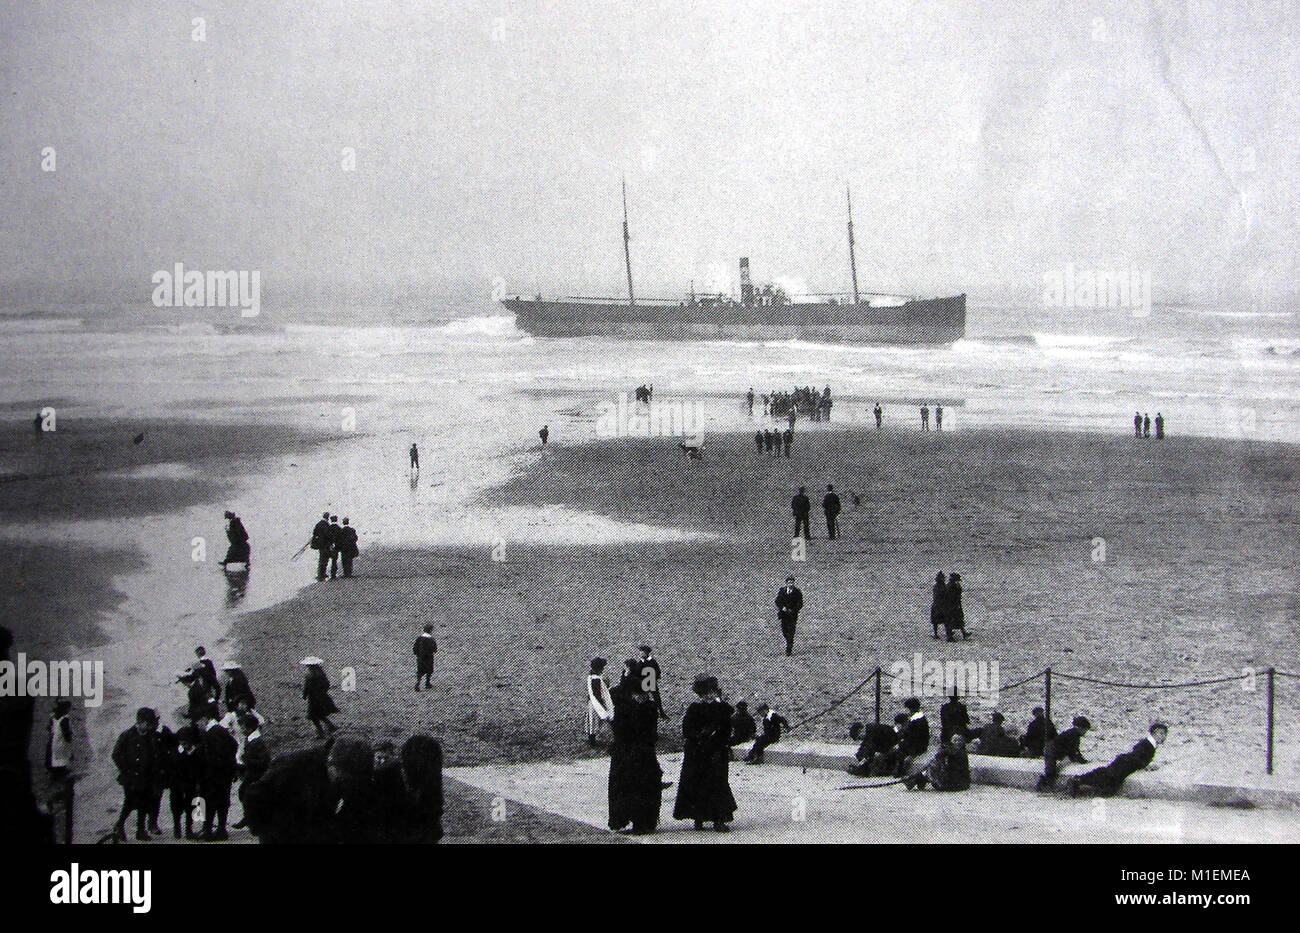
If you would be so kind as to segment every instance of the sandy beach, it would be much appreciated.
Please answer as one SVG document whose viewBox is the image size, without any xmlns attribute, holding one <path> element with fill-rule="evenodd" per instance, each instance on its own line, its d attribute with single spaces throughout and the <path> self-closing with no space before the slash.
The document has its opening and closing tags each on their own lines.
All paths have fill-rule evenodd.
<svg viewBox="0 0 1300 933">
<path fill-rule="evenodd" d="M 718 674 L 732 699 L 768 700 L 793 721 L 822 709 L 876 668 L 915 656 L 997 661 L 1004 685 L 1045 667 L 1112 680 L 1163 683 L 1239 673 L 1245 667 L 1300 668 L 1294 641 L 1296 538 L 1291 492 L 1300 460 L 1291 446 L 1192 439 L 1140 442 L 1126 437 L 999 431 L 934 434 L 825 431 L 800 435 L 790 460 L 758 457 L 748 436 L 709 437 L 705 461 L 689 461 L 667 440 L 622 440 L 546 449 L 513 479 L 479 496 L 482 509 L 557 506 L 645 526 L 697 532 L 683 541 L 590 540 L 553 546 L 504 542 L 504 560 L 493 560 L 491 541 L 477 547 L 366 550 L 358 562 L 359 577 L 311 586 L 286 603 L 238 618 L 233 638 L 282 747 L 312 741 L 299 694 L 298 658 L 312 652 L 324 658 L 335 684 L 343 667 L 356 670 L 356 693 L 335 690 L 343 725 L 379 740 L 426 730 L 443 740 L 450 766 L 584 756 L 582 679 L 589 656 L 623 657 L 648 640 L 664 668 L 669 721 L 661 730 L 661 749 L 675 749 L 690 681 L 701 670 Z M 1233 684 L 1173 691 L 1119 690 L 1057 680 L 1052 707 L 1058 724 L 1083 711 L 1094 723 L 1087 754 L 1101 760 L 1129 746 L 1155 716 L 1170 721 L 1173 736 L 1160 754 L 1163 768 L 1192 775 L 1262 772 L 1264 696 Z M 827 543 L 816 520 L 806 562 L 791 562 L 788 498 L 799 483 L 814 489 L 828 481 L 862 499 L 845 510 L 842 540 Z M 929 581 L 937 569 L 961 571 L 972 640 L 953 644 L 931 640 L 928 623 Z M 798 577 L 807 601 L 793 658 L 782 657 L 770 599 L 787 572 Z M 1278 774 L 1297 774 L 1294 683 L 1278 680 Z M 410 643 L 424 623 L 433 623 L 440 647 L 433 691 L 415 692 Z M 865 694 L 805 728 L 808 737 L 842 738 L 851 720 L 872 713 Z M 998 706 L 1018 728 L 1042 698 L 1040 683 L 1001 694 Z M 1106 539 L 1105 561 L 1092 560 L 1097 537 Z M 886 681 L 885 714 L 895 710 Z M 932 717 L 940 700 L 925 700 Z"/>
</svg>

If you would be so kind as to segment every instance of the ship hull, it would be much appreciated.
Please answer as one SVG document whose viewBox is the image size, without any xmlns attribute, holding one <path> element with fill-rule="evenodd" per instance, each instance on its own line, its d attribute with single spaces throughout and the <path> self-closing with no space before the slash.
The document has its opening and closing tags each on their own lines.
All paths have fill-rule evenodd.
<svg viewBox="0 0 1300 933">
<path fill-rule="evenodd" d="M 502 302 L 515 316 L 517 328 L 539 337 L 603 336 L 628 339 L 674 340 L 790 340 L 869 345 L 946 345 L 962 338 L 965 326 L 965 295 L 951 297 L 910 301 L 894 306 L 839 304 L 798 304 L 775 307 L 732 305 L 720 306 L 662 303 L 631 304 L 624 302 L 577 301 L 553 301 L 538 299 L 507 299 Z"/>
</svg>

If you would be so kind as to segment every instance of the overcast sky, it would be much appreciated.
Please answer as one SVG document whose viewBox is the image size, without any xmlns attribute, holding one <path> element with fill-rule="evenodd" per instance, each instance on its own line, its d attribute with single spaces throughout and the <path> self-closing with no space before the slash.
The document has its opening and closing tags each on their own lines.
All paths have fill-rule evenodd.
<svg viewBox="0 0 1300 933">
<path fill-rule="evenodd" d="M 1224 288 L 1289 291 L 1297 277 L 1296 195 L 1300 188 L 1300 13 L 1295 2 L 1061 3 L 747 0 L 735 3 L 575 2 L 461 4 L 407 0 L 23 2 L 0 8 L 0 280 L 136 289 L 147 299 L 151 272 L 180 261 L 193 268 L 260 270 L 268 292 L 318 280 L 349 282 L 359 292 L 462 285 L 487 292 L 498 276 L 511 292 L 622 293 L 620 179 L 626 175 L 632 219 L 634 271 L 642 294 L 667 294 L 733 277 L 736 257 L 750 256 L 756 280 L 780 279 L 815 291 L 848 289 L 843 190 L 852 185 L 862 287 L 928 293 L 1041 287 L 1044 271 L 1061 267 L 1150 269 L 1158 297 Z M 57 171 L 40 170 L 45 147 L 56 150 Z M 356 171 L 344 171 L 345 147 L 356 150 Z M 194 41 L 195 16 L 205 19 L 206 41 Z"/>
</svg>

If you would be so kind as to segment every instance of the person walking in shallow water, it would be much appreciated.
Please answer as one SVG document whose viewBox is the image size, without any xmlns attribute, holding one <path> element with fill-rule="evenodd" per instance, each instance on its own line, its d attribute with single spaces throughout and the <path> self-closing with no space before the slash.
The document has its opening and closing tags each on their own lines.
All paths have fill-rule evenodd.
<svg viewBox="0 0 1300 933">
<path fill-rule="evenodd" d="M 419 472 L 419 453 L 417 443 L 412 443 L 409 450 L 410 464 L 410 470 L 414 472 Z"/>
</svg>

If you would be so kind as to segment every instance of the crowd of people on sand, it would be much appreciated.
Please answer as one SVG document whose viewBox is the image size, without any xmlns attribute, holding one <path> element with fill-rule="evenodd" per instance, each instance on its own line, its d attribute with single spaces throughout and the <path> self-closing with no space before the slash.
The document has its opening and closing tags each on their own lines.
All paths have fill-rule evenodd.
<svg viewBox="0 0 1300 933">
<path fill-rule="evenodd" d="M 597 746 L 607 725 L 609 733 L 608 824 L 612 831 L 647 835 L 659 826 L 663 792 L 674 784 L 666 780 L 656 754 L 659 721 L 667 719 L 659 689 L 662 673 L 649 645 L 642 645 L 637 656 L 625 661 L 618 683 L 611 688 L 605 678 L 606 659 L 593 657 L 587 679 L 586 727 L 589 745 Z M 682 722 L 683 755 L 672 818 L 691 821 L 697 831 L 709 823 L 716 832 L 728 832 L 737 808 L 728 777 L 733 746 L 754 740 L 745 762 L 761 765 L 764 749 L 777 742 L 790 724 L 766 704 L 757 705 L 758 721 L 749 713 L 747 701 L 739 701 L 734 707 L 727 702 L 716 677 L 701 674 L 691 686 L 697 698 L 686 707 Z"/>
<path fill-rule="evenodd" d="M 822 392 L 818 392 L 815 388 L 804 386 L 785 391 L 775 390 L 757 397 L 751 386 L 745 396 L 749 416 L 754 417 L 756 401 L 761 403 L 761 416 L 787 420 L 792 428 L 799 415 L 816 422 L 829 421 L 833 402 L 830 387 L 826 386 Z"/>
<path fill-rule="evenodd" d="M 994 709 L 986 724 L 973 726 L 968 709 L 955 692 L 939 709 L 940 726 L 937 751 L 927 759 L 932 733 L 920 701 L 914 697 L 904 700 L 892 726 L 878 722 L 867 725 L 855 721 L 848 735 L 859 742 L 851 772 L 862 777 L 892 777 L 911 789 L 924 790 L 928 785 L 939 791 L 962 791 L 970 788 L 969 753 L 998 757 L 1022 757 L 1043 759 L 1045 770 L 1036 787 L 1041 792 L 1056 792 L 1062 763 L 1087 764 L 1079 745 L 1092 726 L 1085 716 L 1076 716 L 1069 728 L 1059 732 L 1042 707 L 1033 708 L 1030 721 L 1019 737 L 1007 732 L 1005 715 Z M 1070 796 L 1114 796 L 1129 776 L 1143 769 L 1154 769 L 1155 751 L 1168 738 L 1168 726 L 1157 720 L 1132 749 L 1117 756 L 1110 763 L 1070 778 L 1063 791 Z"/>
<path fill-rule="evenodd" d="M 433 737 L 420 734 L 411 736 L 399 750 L 389 741 L 371 745 L 358 737 L 335 735 L 339 728 L 329 718 L 338 711 L 329 694 L 330 686 L 322 660 L 311 655 L 299 663 L 306 669 L 301 692 L 320 744 L 272 757 L 264 735 L 267 719 L 256 710 L 256 698 L 240 665 L 231 661 L 221 666 L 227 677 L 224 687 L 202 645 L 190 667 L 176 675 L 188 692 L 183 725 L 173 731 L 152 707 L 139 709 L 134 724 L 118 736 L 112 754 L 124 798 L 110 837 L 124 842 L 128 818 L 135 815 L 135 840 L 146 841 L 164 833 L 159 825 L 163 795 L 168 796 L 174 839 L 227 841 L 230 829 L 246 828 L 263 843 L 388 842 L 436 842 L 442 835 L 442 747 Z M 240 821 L 226 826 L 235 784 L 243 815 Z"/>
<path fill-rule="evenodd" d="M 316 551 L 318 556 L 316 576 L 317 582 L 337 578 L 341 564 L 343 577 L 352 577 L 355 558 L 359 555 L 358 532 L 345 515 L 340 522 L 339 516 L 325 512 L 313 528 L 309 541 L 305 547 Z M 412 445 L 413 469 L 418 469 L 418 455 Z"/>
</svg>

